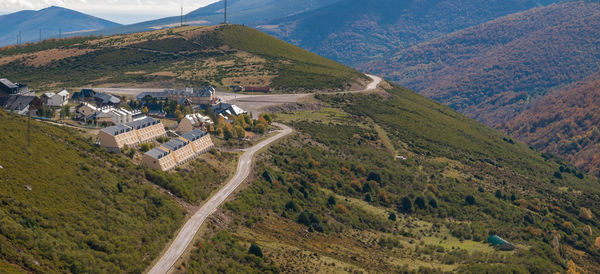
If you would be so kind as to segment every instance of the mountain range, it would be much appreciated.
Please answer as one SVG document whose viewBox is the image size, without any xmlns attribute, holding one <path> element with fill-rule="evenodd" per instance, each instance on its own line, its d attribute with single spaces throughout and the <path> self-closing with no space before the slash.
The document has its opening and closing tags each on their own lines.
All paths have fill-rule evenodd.
<svg viewBox="0 0 600 274">
<path fill-rule="evenodd" d="M 380 73 L 397 82 L 420 92 L 488 125 L 502 128 L 543 150 L 568 157 L 580 167 L 597 170 L 599 165 L 589 156 L 579 159 L 571 152 L 587 150 L 576 146 L 573 150 L 558 149 L 554 143 L 545 144 L 544 140 L 552 139 L 564 145 L 570 143 L 569 134 L 561 133 L 559 119 L 543 119 L 545 127 L 544 136 L 535 134 L 541 139 L 534 139 L 533 135 L 522 133 L 524 129 L 535 131 L 536 119 L 532 112 L 541 110 L 539 106 L 544 105 L 544 112 L 552 116 L 565 110 L 555 94 L 572 93 L 573 98 L 580 98 L 582 89 L 570 90 L 565 86 L 590 77 L 600 70 L 600 30 L 600 4 L 581 1 L 573 1 L 533 9 L 504 17 L 390 54 L 386 60 L 375 61 L 359 66 L 363 69 Z M 577 110 L 584 115 L 594 115 L 595 108 L 586 100 L 589 107 Z M 564 113 L 560 117 L 566 121 L 573 119 Z M 519 124 L 511 120 L 522 114 Z M 593 129 L 585 126 L 576 131 L 585 131 Z M 590 166 L 592 162 L 596 163 L 594 169 Z M 509 128 L 502 125 L 509 122 Z M 598 144 L 592 140 L 591 145 Z"/>
<path fill-rule="evenodd" d="M 228 22 L 238 24 L 251 24 L 261 22 L 265 22 L 277 18 L 289 16 L 302 12 L 318 8 L 338 1 L 340 0 L 325 0 L 321 1 L 313 0 L 302 1 L 288 0 L 277 1 L 275 0 L 231 0 L 227 2 L 228 6 Z M 224 2 L 220 1 L 187 13 L 183 19 L 186 25 L 215 25 L 224 22 Z M 182 20 L 181 16 L 177 16 L 154 20 L 93 32 L 95 34 L 103 34 L 105 35 L 136 32 L 153 30 L 163 28 L 180 26 Z"/>
<path fill-rule="evenodd" d="M 459 0 L 426 0 L 422 1 L 408 0 L 342 0 L 332 4 L 292 16 L 279 18 L 262 24 L 253 24 L 259 29 L 311 51 L 346 64 L 355 65 L 365 60 L 376 59 L 393 50 L 403 49 L 421 42 L 430 40 L 452 32 L 489 21 L 505 15 L 556 2 L 556 0 Z"/>
<path fill-rule="evenodd" d="M 71 36 L 75 36 L 97 30 L 118 27 L 120 24 L 85 14 L 73 10 L 52 6 L 38 11 L 26 10 L 0 16 L 0 47 L 17 43 L 19 33 L 21 33 L 20 41 L 23 43 L 32 42 L 53 38 L 59 38 L 62 31 L 62 37 Z"/>
</svg>

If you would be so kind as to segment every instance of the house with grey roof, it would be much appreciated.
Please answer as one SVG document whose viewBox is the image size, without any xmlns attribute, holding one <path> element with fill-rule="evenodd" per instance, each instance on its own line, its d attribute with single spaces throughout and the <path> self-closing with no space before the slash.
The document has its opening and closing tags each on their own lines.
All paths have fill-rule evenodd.
<svg viewBox="0 0 600 274">
<path fill-rule="evenodd" d="M 94 93 L 94 98 L 96 105 L 100 107 L 105 106 L 112 106 L 117 107 L 121 104 L 121 99 L 113 95 L 104 93 Z"/>
<path fill-rule="evenodd" d="M 60 91 L 62 92 L 56 93 L 51 92 L 49 93 L 44 93 L 41 97 L 42 102 L 43 100 L 44 105 L 51 107 L 61 107 L 67 104 L 69 99 L 69 92 L 65 90 Z"/>
<path fill-rule="evenodd" d="M 31 112 L 35 112 L 38 108 L 42 106 L 42 102 L 37 96 L 11 95 L 7 100 L 4 105 L 4 109 L 11 112 L 22 115 L 26 115 Z"/>
</svg>

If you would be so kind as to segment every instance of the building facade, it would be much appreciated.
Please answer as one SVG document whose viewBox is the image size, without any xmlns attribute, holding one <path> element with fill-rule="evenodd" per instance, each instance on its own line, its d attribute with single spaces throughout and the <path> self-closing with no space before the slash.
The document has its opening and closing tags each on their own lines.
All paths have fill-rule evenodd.
<svg viewBox="0 0 600 274">
<path fill-rule="evenodd" d="M 151 141 L 159 137 L 165 136 L 166 132 L 161 121 L 148 117 L 143 119 L 137 120 L 130 123 L 108 127 L 101 130 L 98 135 L 99 141 L 101 146 L 112 152 L 117 152 L 126 145 L 129 146 L 134 146 Z"/>
<path fill-rule="evenodd" d="M 180 165 L 190 161 L 214 147 L 209 134 L 200 130 L 196 129 L 166 143 L 159 147 L 145 153 L 142 158 L 142 165 L 161 170 L 166 171 L 170 170 Z"/>
</svg>

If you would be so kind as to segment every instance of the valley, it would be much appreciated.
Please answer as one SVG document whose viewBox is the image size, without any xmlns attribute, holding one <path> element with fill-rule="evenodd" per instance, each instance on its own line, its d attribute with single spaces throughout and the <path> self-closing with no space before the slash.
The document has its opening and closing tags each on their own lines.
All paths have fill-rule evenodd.
<svg viewBox="0 0 600 274">
<path fill-rule="evenodd" d="M 0 273 L 600 273 L 600 140 L 598 107 L 600 42 L 600 4 L 589 1 L 517 0 L 463 0 L 387 1 L 339 0 L 313 1 L 229 0 L 232 24 L 224 24 L 222 0 L 177 18 L 171 17 L 124 26 L 107 23 L 81 35 L 0 48 L 0 243 Z M 34 12 L 42 19 L 72 13 L 67 9 L 55 7 Z M 95 17 L 77 13 L 76 21 L 94 23 Z"/>
</svg>

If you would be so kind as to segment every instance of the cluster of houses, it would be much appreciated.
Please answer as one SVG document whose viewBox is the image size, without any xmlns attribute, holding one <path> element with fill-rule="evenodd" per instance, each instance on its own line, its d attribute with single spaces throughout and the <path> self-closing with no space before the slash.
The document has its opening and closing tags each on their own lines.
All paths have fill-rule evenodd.
<svg viewBox="0 0 600 274">
<path fill-rule="evenodd" d="M 210 86 L 206 86 L 198 90 L 191 88 L 187 88 L 181 91 L 175 90 L 166 90 L 159 92 L 144 92 L 138 95 L 136 98 L 139 102 L 147 103 L 151 101 L 174 101 L 181 105 L 189 104 L 200 105 L 209 105 L 214 103 L 218 100 L 215 95 L 216 92 L 214 88 Z"/>
<path fill-rule="evenodd" d="M 209 134 L 199 129 L 195 129 L 191 131 L 171 140 L 164 144 L 145 153 L 142 159 L 142 164 L 149 167 L 166 171 L 170 170 L 178 166 L 194 159 L 214 147 Z"/>
<path fill-rule="evenodd" d="M 71 108 L 76 114 L 75 119 L 86 123 L 94 122 L 98 125 L 108 125 L 98 132 L 98 141 L 101 146 L 112 152 L 120 152 L 125 146 L 134 147 L 144 143 L 150 143 L 160 137 L 166 137 L 167 133 L 162 122 L 154 117 L 151 108 L 146 114 L 139 110 L 128 110 L 120 107 L 122 102 L 119 97 L 95 91 L 91 89 L 84 89 L 71 95 L 66 89 L 56 93 L 48 92 L 38 97 L 24 85 L 12 82 L 6 79 L 0 79 L 0 106 L 12 112 L 23 115 L 33 114 L 43 106 L 57 109 L 72 103 L 78 103 L 77 107 Z M 176 129 L 177 133 L 181 134 L 167 142 L 145 153 L 142 157 L 142 164 L 149 167 L 167 171 L 191 160 L 214 147 L 210 135 L 206 132 L 213 123 L 212 119 L 199 113 L 193 113 L 185 116 L 179 123 Z M 136 97 L 141 106 L 159 105 L 174 101 L 181 106 L 191 106 L 205 109 L 210 107 L 216 116 L 224 116 L 228 121 L 231 117 L 248 113 L 237 106 L 221 102 L 216 96 L 214 87 L 207 86 L 197 90 L 190 88 L 181 91 L 173 90 L 167 90 L 160 92 L 145 92 Z M 155 117 L 166 117 L 159 110 Z"/>
<path fill-rule="evenodd" d="M 77 119 L 78 119 L 84 122 L 93 121 L 97 124 L 102 125 L 113 125 L 129 123 L 135 120 L 146 117 L 140 110 L 129 110 L 122 108 L 115 107 L 111 105 L 101 107 L 97 107 L 87 102 L 81 102 L 76 108 Z"/>
</svg>

